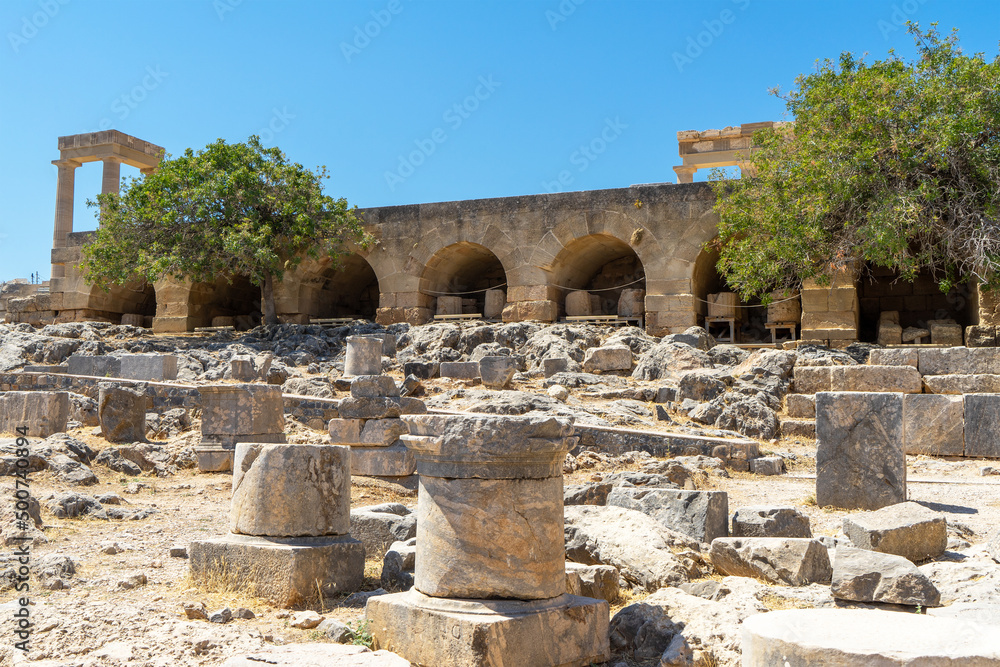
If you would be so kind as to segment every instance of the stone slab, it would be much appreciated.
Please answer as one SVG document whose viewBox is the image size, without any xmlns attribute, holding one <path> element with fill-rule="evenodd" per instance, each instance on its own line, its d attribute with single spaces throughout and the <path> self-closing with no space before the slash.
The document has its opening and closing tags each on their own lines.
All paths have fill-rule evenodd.
<svg viewBox="0 0 1000 667">
<path fill-rule="evenodd" d="M 121 362 L 117 357 L 101 356 L 73 355 L 67 359 L 68 367 L 66 373 L 73 375 L 79 375 L 103 377 L 120 377 Z"/>
<path fill-rule="evenodd" d="M 234 447 L 214 446 L 195 446 L 195 455 L 199 472 L 227 472 L 232 471 L 235 452 Z"/>
<path fill-rule="evenodd" d="M 903 403 L 904 453 L 911 455 L 962 456 L 964 452 L 964 397 L 939 394 L 909 394 L 904 396 Z"/>
<path fill-rule="evenodd" d="M 353 418 L 349 419 L 341 418 L 330 419 L 328 426 L 328 431 L 332 444 L 352 444 L 360 442 L 362 428 L 365 422 L 365 419 Z"/>
<path fill-rule="evenodd" d="M 199 583 L 224 582 L 229 587 L 237 588 L 247 595 L 263 598 L 283 607 L 316 602 L 320 590 L 325 598 L 358 590 L 363 582 L 365 554 L 362 543 L 348 536 L 284 539 L 231 535 L 191 542 L 188 551 L 192 578 Z"/>
<path fill-rule="evenodd" d="M 789 437 L 795 437 L 816 438 L 816 424 L 815 419 L 780 419 L 780 431 L 782 436 Z"/>
<path fill-rule="evenodd" d="M 822 392 L 817 395 L 817 446 L 816 499 L 819 506 L 873 510 L 906 500 L 906 463 L 903 451 L 903 393 L 843 392 Z"/>
<path fill-rule="evenodd" d="M 988 374 L 969 375 L 965 374 L 952 374 L 950 375 L 927 375 L 923 377 L 924 388 L 926 393 L 943 394 L 1000 393 L 1000 375 Z"/>
<path fill-rule="evenodd" d="M 785 398 L 785 407 L 787 416 L 791 418 L 804 419 L 815 419 L 815 399 L 814 395 L 804 394 L 787 394 Z"/>
<path fill-rule="evenodd" d="M 412 375 L 421 380 L 426 380 L 431 379 L 437 376 L 439 369 L 439 363 L 435 362 L 407 362 L 403 364 L 403 374 L 405 378 Z"/>
<path fill-rule="evenodd" d="M 914 502 L 904 502 L 871 512 L 854 513 L 844 517 L 842 529 L 854 545 L 860 548 L 900 556 L 914 562 L 940 557 L 945 551 L 948 539 L 946 516 Z"/>
<path fill-rule="evenodd" d="M 708 554 L 714 568 L 719 572 L 726 575 L 759 578 L 771 584 L 802 586 L 814 583 L 830 583 L 832 575 L 832 568 L 827 548 L 817 539 L 772 537 L 730 537 L 714 539 Z"/>
<path fill-rule="evenodd" d="M 66 431 L 70 412 L 69 392 L 26 391 L 0 392 L 0 432 L 15 433 L 17 428 L 26 427 L 28 437 L 43 438 Z"/>
<path fill-rule="evenodd" d="M 732 516 L 732 526 L 731 533 L 733 537 L 776 537 L 813 538 L 809 516 L 793 507 L 775 506 L 746 506 L 738 509 Z"/>
<path fill-rule="evenodd" d="M 535 666 L 583 667 L 610 660 L 609 629 L 609 607 L 607 601 L 564 594 L 554 599 L 528 603 L 515 601 L 487 600 L 464 601 L 430 598 L 412 589 L 406 592 L 369 598 L 366 611 L 376 648 L 389 650 L 417 665 L 432 665 L 436 667 L 494 667 Z"/>
<path fill-rule="evenodd" d="M 850 392 L 880 392 L 921 393 L 923 389 L 920 372 L 911 366 L 887 366 L 853 365 L 831 367 L 831 391 Z"/>
<path fill-rule="evenodd" d="M 439 366 L 439 377 L 446 378 L 472 380 L 479 377 L 479 364 L 476 362 L 441 362 Z"/>
<path fill-rule="evenodd" d="M 893 366 L 911 366 L 917 368 L 919 364 L 919 354 L 918 350 L 911 348 L 874 348 L 870 350 L 868 362 L 870 365 Z"/>
<path fill-rule="evenodd" d="M 728 537 L 728 494 L 723 491 L 698 491 L 671 489 L 616 487 L 609 493 L 606 504 L 640 511 L 656 519 L 665 526 L 690 536 L 702 543 L 711 543 L 716 537 Z"/>
<path fill-rule="evenodd" d="M 380 337 L 351 336 L 347 337 L 347 348 L 345 356 L 344 376 L 379 375 L 382 371 L 381 359 L 383 341 Z"/>
<path fill-rule="evenodd" d="M 102 435 L 108 442 L 121 443 L 141 442 L 145 440 L 146 426 L 146 396 L 143 390 L 108 382 L 99 382 L 98 415 Z"/>
<path fill-rule="evenodd" d="M 963 347 L 950 347 L 948 348 L 934 348 L 922 349 L 918 351 L 919 360 L 918 369 L 922 375 L 942 375 L 970 373 L 970 349 Z"/>
<path fill-rule="evenodd" d="M 972 627 L 964 620 L 878 610 L 856 609 L 794 609 L 757 614 L 746 619 L 741 626 L 743 667 L 773 667 L 777 665 L 848 665 L 944 667 L 983 667 L 1000 665 L 1000 633 L 990 632 L 988 627 Z"/>
<path fill-rule="evenodd" d="M 591 348 L 586 351 L 583 366 L 584 372 L 607 371 L 629 371 L 632 367 L 633 357 L 631 349 L 624 345 L 612 345 L 595 348 Z"/>
<path fill-rule="evenodd" d="M 831 375 L 832 367 L 826 366 L 796 366 L 793 371 L 794 383 L 794 392 L 801 394 L 814 394 L 823 391 L 831 391 Z"/>
<path fill-rule="evenodd" d="M 424 414 L 427 410 L 423 401 L 410 397 L 391 397 L 357 398 L 351 396 L 340 401 L 339 408 L 339 417 L 349 419 L 378 419 L 397 418 L 405 414 Z"/>
<path fill-rule="evenodd" d="M 359 375 L 353 378 L 350 387 L 350 393 L 353 398 L 364 398 L 397 397 L 400 395 L 399 389 L 395 383 L 392 377 L 385 375 L 373 375 L 369 376 Z"/>
<path fill-rule="evenodd" d="M 414 474 L 416 470 L 416 462 L 412 453 L 402 443 L 397 443 L 387 447 L 363 447 L 356 445 L 351 445 L 351 474 L 356 475 L 376 477 L 402 477 Z"/>
<path fill-rule="evenodd" d="M 518 368 L 518 360 L 512 357 L 498 356 L 487 356 L 480 359 L 479 364 L 479 373 L 484 387 L 495 389 L 504 389 L 509 386 Z"/>
<path fill-rule="evenodd" d="M 387 419 L 372 419 L 366 420 L 356 443 L 368 447 L 387 447 L 397 442 L 400 436 L 408 433 L 408 428 L 402 420 L 391 418 Z"/>
<path fill-rule="evenodd" d="M 1000 394 L 969 394 L 964 397 L 965 415 L 965 457 L 1000 458 Z"/>
<path fill-rule="evenodd" d="M 119 373 L 121 378 L 149 381 L 172 381 L 177 379 L 178 359 L 177 355 L 161 354 L 132 354 L 119 357 L 120 363 Z"/>
</svg>

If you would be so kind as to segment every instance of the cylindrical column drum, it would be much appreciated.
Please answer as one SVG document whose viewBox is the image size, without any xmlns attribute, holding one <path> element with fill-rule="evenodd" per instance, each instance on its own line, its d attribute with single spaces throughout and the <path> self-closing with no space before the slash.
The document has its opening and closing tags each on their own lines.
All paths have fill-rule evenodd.
<svg viewBox="0 0 1000 667">
<path fill-rule="evenodd" d="M 380 375 L 382 371 L 381 361 L 383 341 L 379 338 L 360 336 L 349 336 L 347 340 L 347 349 L 345 359 L 344 376 Z"/>
</svg>

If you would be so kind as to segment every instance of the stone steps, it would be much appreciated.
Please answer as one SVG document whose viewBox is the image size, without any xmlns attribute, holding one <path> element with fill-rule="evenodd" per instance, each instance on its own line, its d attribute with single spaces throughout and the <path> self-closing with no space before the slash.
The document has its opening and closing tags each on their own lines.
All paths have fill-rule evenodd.
<svg viewBox="0 0 1000 667">
<path fill-rule="evenodd" d="M 780 421 L 780 432 L 783 437 L 801 437 L 816 438 L 816 423 L 815 419 L 788 418 L 782 418 Z"/>
</svg>

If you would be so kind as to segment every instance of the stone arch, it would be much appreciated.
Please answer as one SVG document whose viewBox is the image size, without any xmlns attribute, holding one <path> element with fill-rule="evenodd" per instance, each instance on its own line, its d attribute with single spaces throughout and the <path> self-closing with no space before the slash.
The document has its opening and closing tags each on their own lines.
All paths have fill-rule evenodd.
<svg viewBox="0 0 1000 667">
<path fill-rule="evenodd" d="M 734 292 L 732 288 L 718 270 L 719 251 L 709 243 L 702 250 L 695 261 L 692 276 L 692 292 L 695 299 L 694 305 L 698 316 L 698 325 L 708 328 L 704 319 L 708 314 L 708 295 L 723 292 Z M 745 302 L 741 302 L 736 310 L 739 318 L 738 340 L 742 342 L 770 342 L 770 334 L 764 325 L 767 321 L 767 308 L 761 305 L 760 298 Z"/>
<path fill-rule="evenodd" d="M 239 330 L 247 330 L 260 324 L 262 317 L 261 291 L 259 286 L 253 285 L 247 276 L 220 276 L 211 282 L 195 282 L 189 288 L 187 313 L 193 327 L 210 326 L 234 326 Z"/>
<path fill-rule="evenodd" d="M 302 276 L 299 288 L 299 310 L 312 318 L 339 318 L 346 317 L 374 320 L 379 303 L 380 291 L 379 280 L 374 269 L 367 259 L 358 253 L 351 253 L 335 263 L 327 258 Z"/>
<path fill-rule="evenodd" d="M 596 233 L 575 239 L 564 246 L 552 262 L 551 273 L 553 282 L 561 292 L 559 303 L 560 313 L 566 313 L 566 296 L 575 291 L 585 291 L 591 294 L 591 314 L 618 315 L 619 300 L 624 289 L 646 290 L 646 277 L 644 264 L 630 244 L 612 235 L 605 233 Z"/>
<path fill-rule="evenodd" d="M 156 291 L 153 285 L 144 279 L 138 278 L 119 285 L 113 285 L 107 290 L 94 285 L 90 286 L 86 308 L 77 312 L 77 317 L 147 327 L 152 326 L 152 319 L 156 313 L 157 302 Z"/>
<path fill-rule="evenodd" d="M 441 314 L 467 314 L 478 313 L 490 318 L 499 317 L 495 307 L 487 309 L 487 290 L 506 290 L 507 280 L 506 267 L 493 251 L 480 244 L 464 241 L 460 241 L 439 249 L 424 265 L 420 280 L 420 292 L 431 298 L 430 305 L 431 311 Z"/>
</svg>

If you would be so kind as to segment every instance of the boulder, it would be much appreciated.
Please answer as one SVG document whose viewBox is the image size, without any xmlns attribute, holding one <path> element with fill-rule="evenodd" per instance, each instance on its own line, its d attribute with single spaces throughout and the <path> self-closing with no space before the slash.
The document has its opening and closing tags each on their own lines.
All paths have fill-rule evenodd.
<svg viewBox="0 0 1000 667">
<path fill-rule="evenodd" d="M 504 389 L 508 387 L 514 376 L 518 366 L 518 360 L 508 356 L 487 356 L 479 359 L 479 373 L 483 386 L 493 389 Z"/>
<path fill-rule="evenodd" d="M 730 403 L 724 406 L 716 418 L 714 424 L 717 428 L 736 431 L 745 436 L 767 440 L 777 437 L 780 425 L 776 412 L 760 400 L 756 398 L 745 398 Z"/>
<path fill-rule="evenodd" d="M 841 545 L 837 547 L 834 559 L 832 579 L 832 591 L 835 598 L 859 602 L 881 602 L 917 606 L 937 606 L 940 602 L 940 593 L 927 576 L 919 570 L 906 558 Z"/>
<path fill-rule="evenodd" d="M 608 505 L 640 511 L 654 518 L 668 528 L 683 533 L 700 542 L 711 543 L 715 538 L 728 536 L 728 494 L 723 491 L 702 491 L 674 489 L 617 487 L 611 490 L 607 498 Z"/>
<path fill-rule="evenodd" d="M 614 567 L 607 565 L 588 565 L 571 562 L 565 564 L 567 583 L 567 593 L 587 597 L 606 600 L 610 603 L 616 602 L 620 594 L 620 579 L 618 570 Z"/>
<path fill-rule="evenodd" d="M 901 556 L 913 562 L 917 562 L 939 557 L 944 553 L 948 542 L 946 517 L 915 502 L 905 502 L 879 509 L 875 511 L 851 514 L 844 517 L 842 530 L 856 547 Z"/>
<path fill-rule="evenodd" d="M 769 537 L 808 538 L 812 537 L 809 517 L 794 507 L 780 506 L 749 506 L 740 508 L 732 515 L 731 537 Z"/>
<path fill-rule="evenodd" d="M 677 376 L 681 371 L 703 368 L 714 369 L 714 364 L 707 353 L 688 344 L 668 341 L 669 336 L 660 343 L 655 345 L 640 357 L 632 374 L 632 378 L 640 380 L 652 380 L 672 378 Z"/>
<path fill-rule="evenodd" d="M 697 369 L 686 372 L 681 375 L 675 400 L 680 401 L 690 399 L 701 402 L 710 401 L 725 392 L 728 386 L 717 371 L 703 369 Z"/>
<path fill-rule="evenodd" d="M 405 541 L 395 541 L 386 552 L 383 558 L 383 565 L 380 577 L 380 583 L 383 588 L 390 591 L 400 591 L 409 589 L 414 584 L 414 578 L 416 546 L 416 537 Z"/>
<path fill-rule="evenodd" d="M 584 358 L 583 365 L 584 371 L 590 373 L 608 371 L 629 371 L 632 367 L 632 350 L 626 345 L 615 345 L 588 349 Z"/>
<path fill-rule="evenodd" d="M 712 543 L 709 556 L 713 566 L 720 573 L 734 576 L 755 577 L 773 584 L 800 586 L 816 583 L 826 583 L 830 581 L 832 572 L 828 551 L 819 540 L 800 538 L 733 538 L 717 538 Z"/>
</svg>

